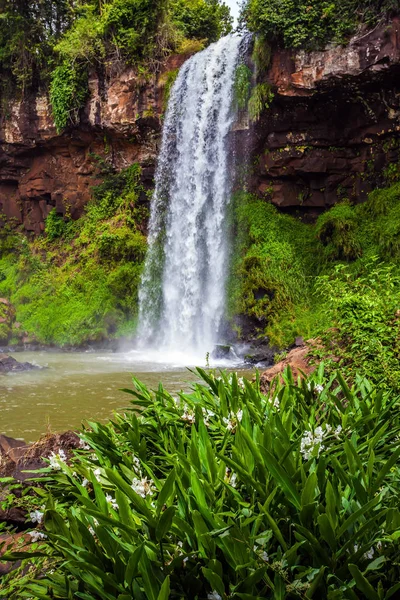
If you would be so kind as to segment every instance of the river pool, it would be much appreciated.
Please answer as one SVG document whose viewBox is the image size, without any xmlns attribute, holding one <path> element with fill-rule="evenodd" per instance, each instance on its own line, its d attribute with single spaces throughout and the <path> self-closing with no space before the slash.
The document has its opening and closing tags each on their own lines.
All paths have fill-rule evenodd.
<svg viewBox="0 0 400 600">
<path fill-rule="evenodd" d="M 99 352 L 95 353 L 29 352 L 19 352 L 13 355 L 18 361 L 33 363 L 45 368 L 38 370 L 0 375 L 0 433 L 30 442 L 34 441 L 49 430 L 55 433 L 77 428 L 86 420 L 107 420 L 115 412 L 130 406 L 130 396 L 118 390 L 132 386 L 131 379 L 132 375 L 140 379 L 154 390 L 161 380 L 167 390 L 173 393 L 190 387 L 190 383 L 196 379 L 195 375 L 182 365 L 182 357 L 171 357 L 169 364 L 165 364 L 155 356 L 144 357 L 137 352 L 117 353 Z"/>
</svg>

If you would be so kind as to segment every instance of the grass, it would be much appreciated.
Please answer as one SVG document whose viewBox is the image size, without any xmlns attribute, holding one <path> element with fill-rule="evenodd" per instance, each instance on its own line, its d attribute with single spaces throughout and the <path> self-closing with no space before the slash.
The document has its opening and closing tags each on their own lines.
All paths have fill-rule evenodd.
<svg viewBox="0 0 400 600">
<path fill-rule="evenodd" d="M 16 318 L 33 339 L 39 342 L 61 346 L 95 342 L 133 332 L 137 308 L 137 292 L 147 244 L 142 230 L 146 214 L 141 199 L 140 169 L 136 164 L 123 172 L 109 177 L 93 191 L 93 197 L 81 219 L 73 221 L 52 211 L 46 221 L 46 235 L 29 243 L 25 237 L 12 234 L 12 244 L 3 249 L 0 260 L 0 295 L 9 298 L 16 309 Z"/>
</svg>

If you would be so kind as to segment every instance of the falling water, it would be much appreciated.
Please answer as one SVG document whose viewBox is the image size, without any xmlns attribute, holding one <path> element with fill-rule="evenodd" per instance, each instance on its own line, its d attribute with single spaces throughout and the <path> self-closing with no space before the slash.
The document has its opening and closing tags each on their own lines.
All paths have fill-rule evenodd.
<svg viewBox="0 0 400 600">
<path fill-rule="evenodd" d="M 231 194 L 232 177 L 228 135 L 235 118 L 233 95 L 234 91 L 235 69 L 246 44 L 246 38 L 238 35 L 229 35 L 187 61 L 181 69 L 171 92 L 163 130 L 162 143 L 156 175 L 156 184 L 152 203 L 149 230 L 149 247 L 139 297 L 139 328 L 138 335 L 141 345 L 166 351 L 181 350 L 204 355 L 217 341 L 224 314 L 228 252 L 227 209 Z"/>
</svg>

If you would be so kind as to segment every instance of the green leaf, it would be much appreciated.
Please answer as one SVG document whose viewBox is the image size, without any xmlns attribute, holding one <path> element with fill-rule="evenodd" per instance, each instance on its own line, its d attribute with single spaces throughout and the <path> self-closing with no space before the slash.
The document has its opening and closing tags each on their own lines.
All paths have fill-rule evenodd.
<svg viewBox="0 0 400 600">
<path fill-rule="evenodd" d="M 301 500 L 295 486 L 287 473 L 270 452 L 265 448 L 261 446 L 261 450 L 266 464 L 271 474 L 275 480 L 281 487 L 288 499 L 297 509 L 301 509 Z"/>
<path fill-rule="evenodd" d="M 170 576 L 167 576 L 162 585 L 159 594 L 157 598 L 157 600 L 168 600 L 170 596 Z"/>
<path fill-rule="evenodd" d="M 170 506 L 163 512 L 156 527 L 156 538 L 159 543 L 169 530 L 171 526 L 175 512 L 175 506 Z"/>
<path fill-rule="evenodd" d="M 355 581 L 357 587 L 364 595 L 368 600 L 380 600 L 378 593 L 374 589 L 355 564 L 349 564 L 348 568 Z"/>
<path fill-rule="evenodd" d="M 202 567 L 202 571 L 204 575 L 209 582 L 213 590 L 215 590 L 223 597 L 225 594 L 225 590 L 223 582 L 219 575 L 210 569 L 206 568 L 207 567 Z"/>
<path fill-rule="evenodd" d="M 160 514 L 162 507 L 166 504 L 168 500 L 174 492 L 174 487 L 176 475 L 175 468 L 169 474 L 159 494 L 157 501 L 157 517 Z"/>
</svg>

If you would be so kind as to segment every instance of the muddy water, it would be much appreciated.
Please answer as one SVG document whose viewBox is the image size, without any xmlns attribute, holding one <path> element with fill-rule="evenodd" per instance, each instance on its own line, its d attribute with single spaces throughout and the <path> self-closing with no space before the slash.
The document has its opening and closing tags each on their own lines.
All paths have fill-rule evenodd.
<svg viewBox="0 0 400 600">
<path fill-rule="evenodd" d="M 118 389 L 132 387 L 131 380 L 133 374 L 154 390 L 161 380 L 165 388 L 172 393 L 189 388 L 195 377 L 189 370 L 178 363 L 167 364 L 144 359 L 132 353 L 123 354 L 101 353 L 72 353 L 37 352 L 33 353 L 18 353 L 13 356 L 20 362 L 30 362 L 46 368 L 38 370 L 0 376 L 0 433 L 13 437 L 22 438 L 28 442 L 37 440 L 40 436 L 48 431 L 57 432 L 77 428 L 86 420 L 107 420 L 115 412 L 130 406 L 130 396 Z"/>
</svg>

